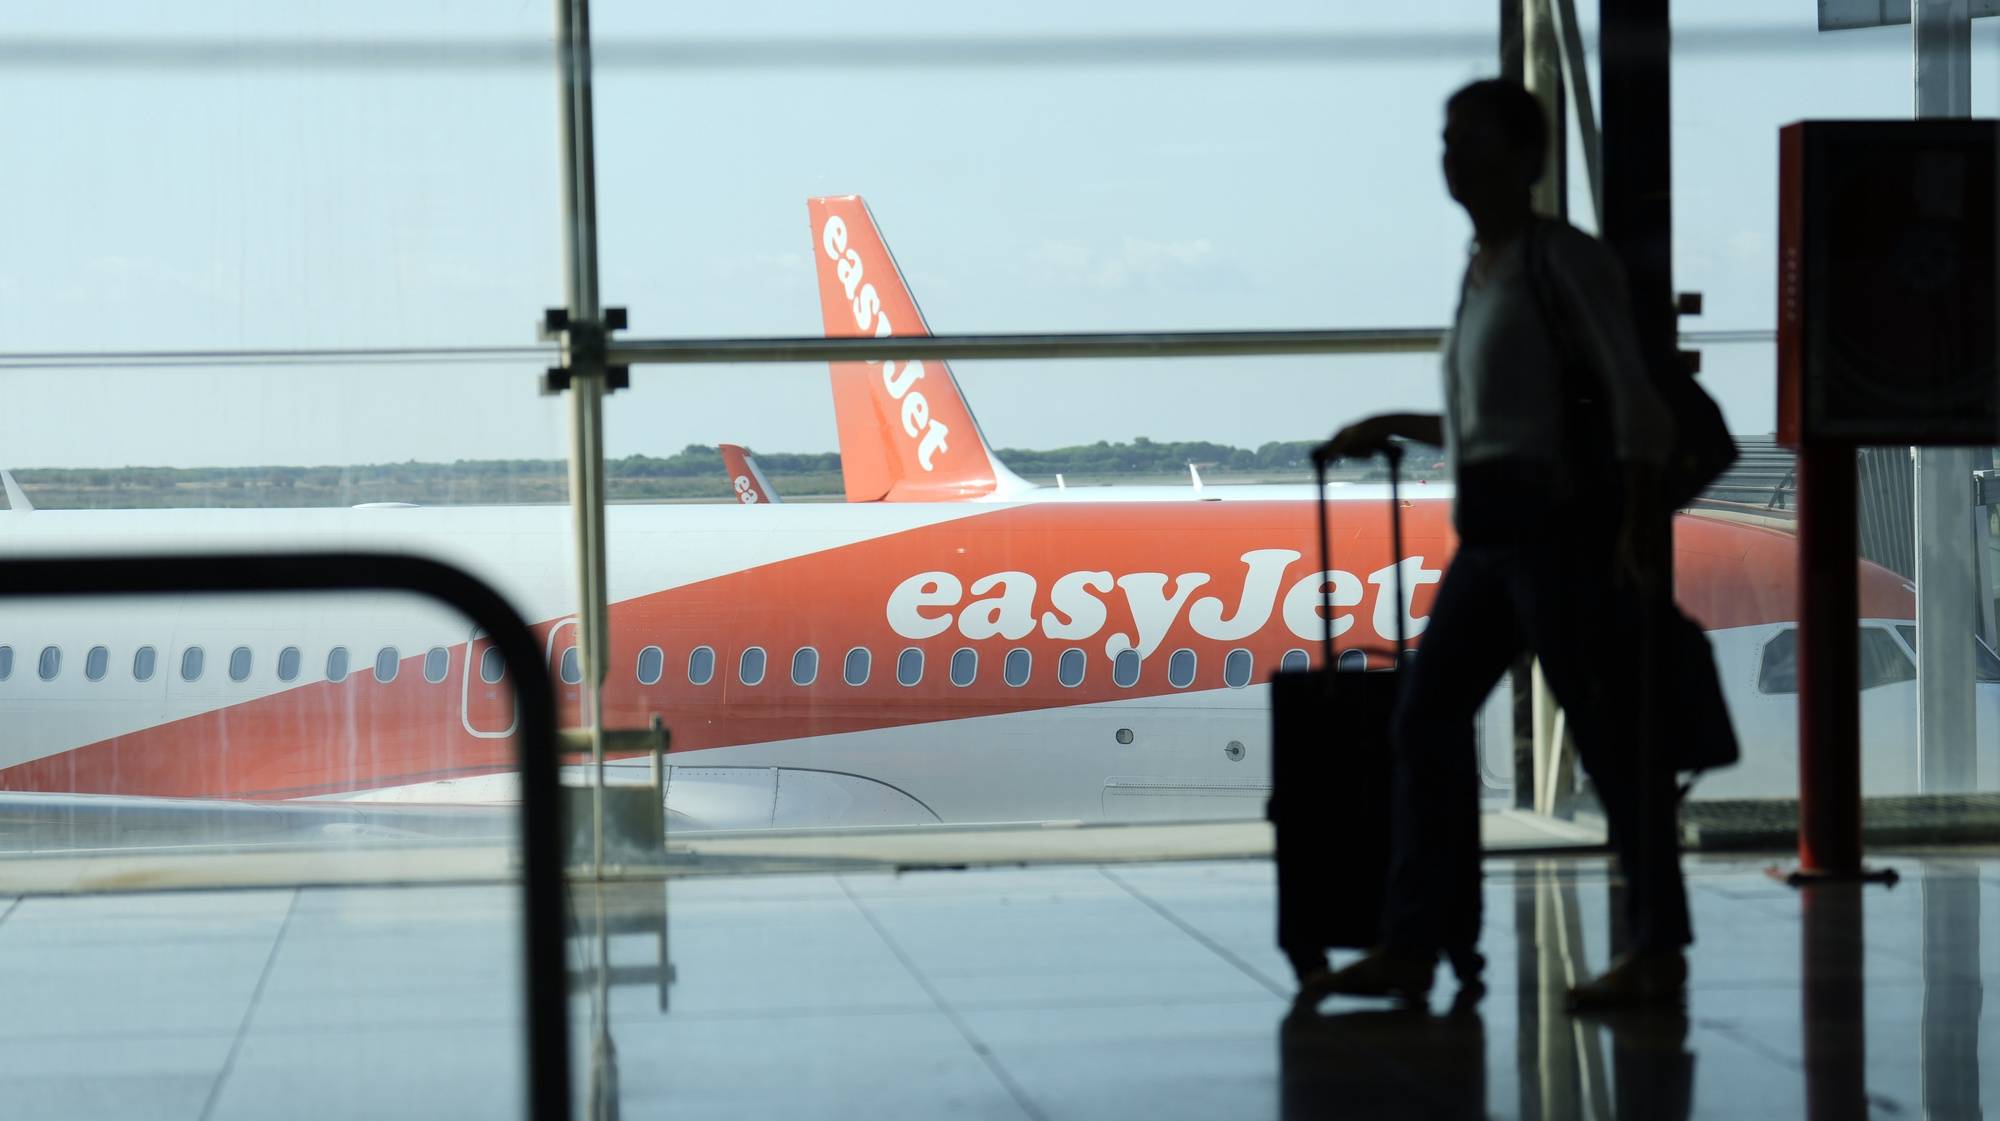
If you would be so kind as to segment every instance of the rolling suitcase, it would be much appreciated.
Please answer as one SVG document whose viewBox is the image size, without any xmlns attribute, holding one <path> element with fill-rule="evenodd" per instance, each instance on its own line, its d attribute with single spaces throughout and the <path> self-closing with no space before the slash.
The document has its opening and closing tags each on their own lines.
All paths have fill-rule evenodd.
<svg viewBox="0 0 2000 1121">
<path fill-rule="evenodd" d="M 1386 669 L 1342 670 L 1337 666 L 1330 631 L 1323 638 L 1321 665 L 1302 670 L 1281 670 L 1272 676 L 1272 795 L 1266 812 L 1274 827 L 1278 886 L 1277 941 L 1300 980 L 1325 965 L 1328 948 L 1369 948 L 1379 944 L 1391 850 L 1392 748 L 1390 731 L 1404 662 L 1403 610 L 1396 610 L 1395 661 Z M 1393 561 L 1403 557 L 1398 471 L 1401 449 L 1387 449 Z M 1315 457 L 1321 571 L 1331 571 L 1324 464 Z M 1477 974 L 1480 962 L 1469 946 L 1451 951 L 1451 961 L 1464 981 Z M 1321 611 L 1333 619 L 1331 584 L 1323 585 Z M 1404 602 L 1401 564 L 1394 565 L 1396 603 Z"/>
</svg>

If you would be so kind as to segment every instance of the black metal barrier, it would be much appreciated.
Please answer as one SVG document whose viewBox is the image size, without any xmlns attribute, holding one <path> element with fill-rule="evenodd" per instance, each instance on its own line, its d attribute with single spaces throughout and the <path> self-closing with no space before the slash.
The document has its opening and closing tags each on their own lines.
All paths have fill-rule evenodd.
<svg viewBox="0 0 2000 1121">
<path fill-rule="evenodd" d="M 413 556 L 332 552 L 304 553 L 143 555 L 115 557 L 53 557 L 0 560 L 0 598 L 404 590 L 454 607 L 483 630 L 514 676 L 520 719 L 516 733 L 520 787 L 527 1057 L 527 1115 L 539 1119 L 566 1118 L 571 1105 L 567 1013 L 566 915 L 552 685 L 539 648 L 527 625 L 493 588 L 453 566 Z"/>
</svg>

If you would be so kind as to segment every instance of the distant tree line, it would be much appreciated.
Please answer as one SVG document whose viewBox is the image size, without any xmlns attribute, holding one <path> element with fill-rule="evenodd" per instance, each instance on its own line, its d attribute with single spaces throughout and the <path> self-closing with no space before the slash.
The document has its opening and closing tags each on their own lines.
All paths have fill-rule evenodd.
<svg viewBox="0 0 2000 1121">
<path fill-rule="evenodd" d="M 44 508 L 196 506 L 310 506 L 402 501 L 430 505 L 565 501 L 568 465 L 561 459 L 495 459 L 323 466 L 52 468 L 18 470 L 17 476 L 32 501 Z M 1055 449 L 1001 449 L 998 454 L 1014 471 L 1034 481 L 1051 482 L 1058 473 L 1077 486 L 1123 479 L 1166 482 L 1184 478 L 1191 462 L 1208 478 L 1238 476 L 1297 478 L 1310 468 L 1310 441 L 1268 442 L 1253 450 L 1205 441 L 1156 441 L 1139 436 L 1129 443 L 1105 441 Z M 690 445 L 669 456 L 633 455 L 606 461 L 608 492 L 613 501 L 725 499 L 731 496 L 720 453 L 711 445 Z M 842 492 L 838 453 L 755 452 L 757 460 L 782 496 L 838 496 Z"/>
</svg>

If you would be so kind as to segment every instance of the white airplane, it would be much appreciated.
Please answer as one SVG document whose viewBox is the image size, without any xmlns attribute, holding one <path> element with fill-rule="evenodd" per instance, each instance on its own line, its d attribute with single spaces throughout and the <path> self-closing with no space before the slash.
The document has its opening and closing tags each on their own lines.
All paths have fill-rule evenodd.
<svg viewBox="0 0 2000 1121">
<path fill-rule="evenodd" d="M 966 498 L 985 458 L 983 500 L 609 508 L 610 658 L 604 694 L 607 725 L 640 728 L 657 712 L 674 732 L 666 804 L 681 827 L 734 828 L 1044 820 L 1101 821 L 1257 817 L 1269 790 L 1267 676 L 1279 666 L 1312 664 L 1329 628 L 1341 662 L 1381 666 L 1399 612 L 1420 648 L 1431 597 L 1455 546 L 1446 486 L 1404 500 L 1405 553 L 1390 555 L 1386 490 L 1364 483 L 1341 488 L 1330 503 L 1334 568 L 1320 572 L 1311 489 L 1286 486 L 1260 501 L 1202 501 L 1165 487 L 1013 491 L 989 454 L 947 373 L 912 363 L 835 364 L 836 400 L 879 384 L 883 394 L 840 409 L 843 450 L 863 435 L 883 451 L 847 474 L 848 497 Z M 14 604 L 0 620 L 0 792 L 175 799 L 487 802 L 511 797 L 511 690 L 497 659 L 464 624 L 398 597 L 191 601 L 180 605 Z M 568 511 L 559 507 L 111 511 L 22 510 L 0 517 L 0 556 L 299 548 L 387 549 L 439 557 L 494 583 L 537 628 L 569 715 L 577 704 Z M 1795 653 L 1796 556 L 1789 534 L 1685 515 L 1675 520 L 1677 595 L 1713 641 L 1744 744 L 1744 763 L 1703 780 L 1703 793 L 1782 795 L 1796 790 L 1796 735 L 1786 669 Z M 1864 672 L 1864 784 L 1871 794 L 1915 789 L 1909 586 L 1884 569 L 1860 565 L 1863 650 L 1881 658 Z M 869 284 L 893 271 L 815 211 L 815 233 L 850 274 L 832 273 L 864 333 L 887 335 L 914 310 Z M 1982 661 L 1980 726 L 2000 729 L 2000 673 Z M 1990 747 L 1979 758 L 1981 786 L 2000 780 Z M 1618 672 L 1619 635 L 1604 635 L 1606 672 Z M 1318 607 L 1330 584 L 1332 618 Z"/>
</svg>

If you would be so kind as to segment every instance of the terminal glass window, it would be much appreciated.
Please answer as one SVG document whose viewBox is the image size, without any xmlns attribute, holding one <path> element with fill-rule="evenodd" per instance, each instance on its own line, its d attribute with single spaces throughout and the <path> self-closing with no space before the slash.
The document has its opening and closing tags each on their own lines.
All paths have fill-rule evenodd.
<svg viewBox="0 0 2000 1121">
<path fill-rule="evenodd" d="M 843 667 L 843 679 L 847 685 L 856 687 L 866 684 L 870 676 L 871 664 L 871 653 L 866 647 L 857 647 L 850 650 L 845 657 Z"/>
<path fill-rule="evenodd" d="M 108 666 L 108 649 L 102 645 L 91 647 L 86 656 L 85 673 L 86 679 L 93 682 L 102 680 L 106 673 Z"/>
</svg>

